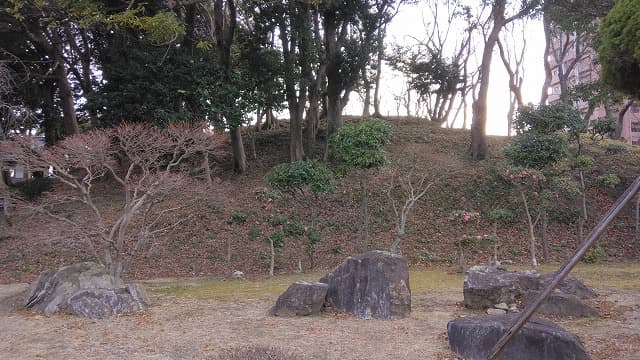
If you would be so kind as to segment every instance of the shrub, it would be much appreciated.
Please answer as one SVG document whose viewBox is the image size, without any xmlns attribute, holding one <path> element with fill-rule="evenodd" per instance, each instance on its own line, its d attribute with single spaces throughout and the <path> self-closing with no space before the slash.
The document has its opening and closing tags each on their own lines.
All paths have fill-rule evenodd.
<svg viewBox="0 0 640 360">
<path fill-rule="evenodd" d="M 556 135 L 545 135 L 530 133 L 526 133 L 516 138 L 505 148 L 504 152 L 506 156 L 514 166 L 519 166 L 527 168 L 540 169 L 557 162 L 565 156 L 567 148 L 567 142 L 562 136 Z"/>
<path fill-rule="evenodd" d="M 617 154 L 624 153 L 628 150 L 626 145 L 622 143 L 617 142 L 614 142 L 606 144 L 605 148 L 605 152 L 612 155 Z"/>
<path fill-rule="evenodd" d="M 335 132 L 330 139 L 330 144 L 331 152 L 339 161 L 356 168 L 366 169 L 375 168 L 383 166 L 387 163 L 386 154 L 382 148 L 390 142 L 391 130 L 390 125 L 383 121 L 378 119 L 369 119 L 358 122 L 355 122 L 346 124 Z"/>
<path fill-rule="evenodd" d="M 606 174 L 604 175 L 598 176 L 596 180 L 598 184 L 602 187 L 610 188 L 614 188 L 618 185 L 619 185 L 621 181 L 619 177 L 617 175 L 613 174 Z"/>
<path fill-rule="evenodd" d="M 602 248 L 598 246 L 599 247 L 595 247 L 588 252 L 583 256 L 582 261 L 586 263 L 596 263 L 603 259 L 606 255 L 603 249 Z"/>
<path fill-rule="evenodd" d="M 286 163 L 280 164 L 274 167 L 265 175 L 265 179 L 272 188 L 282 191 L 293 192 L 303 192 L 308 188 L 312 193 L 316 194 L 334 191 L 334 186 L 332 183 L 332 174 L 330 170 L 323 165 L 315 161 L 299 161 L 292 163 Z"/>
<path fill-rule="evenodd" d="M 519 134 L 527 132 L 548 135 L 563 130 L 575 129 L 579 128 L 582 123 L 582 116 L 580 112 L 573 107 L 561 102 L 549 105 L 527 106 L 520 108 L 515 119 L 515 127 Z"/>
<path fill-rule="evenodd" d="M 598 119 L 593 123 L 593 127 L 590 129 L 591 135 L 590 134 L 591 139 L 595 141 L 598 137 L 602 139 L 606 135 L 614 132 L 617 128 L 617 121 L 610 117 L 606 117 Z"/>
</svg>

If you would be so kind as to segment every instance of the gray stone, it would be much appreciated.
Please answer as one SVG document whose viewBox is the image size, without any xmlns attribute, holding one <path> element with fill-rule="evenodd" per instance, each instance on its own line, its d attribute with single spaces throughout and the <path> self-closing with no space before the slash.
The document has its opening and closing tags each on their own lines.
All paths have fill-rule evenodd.
<svg viewBox="0 0 640 360">
<path fill-rule="evenodd" d="M 595 291 L 587 286 L 577 278 L 569 275 L 564 278 L 562 282 L 558 285 L 557 289 L 567 294 L 576 296 L 581 299 L 591 299 L 597 297 L 598 295 Z M 540 276 L 544 287 L 550 283 L 553 279 L 554 273 L 546 274 Z"/>
<path fill-rule="evenodd" d="M 110 275 L 102 265 L 89 262 L 85 262 L 63 267 L 57 270 L 49 270 L 41 273 L 37 281 L 32 283 L 24 306 L 37 312 L 49 315 L 59 311 L 71 310 L 80 314 L 93 312 L 85 309 L 91 304 L 97 304 L 97 306 L 107 306 L 104 304 L 115 304 L 116 308 L 111 310 L 111 314 L 121 313 L 119 309 L 128 308 L 123 304 L 135 302 L 137 306 L 130 305 L 131 311 L 139 310 L 147 306 L 149 302 L 142 288 L 135 285 L 128 285 Z M 93 314 L 105 314 L 109 311 L 96 309 Z M 75 298 L 74 306 L 77 310 L 71 309 L 69 300 Z"/>
<path fill-rule="evenodd" d="M 326 305 L 340 311 L 352 314 L 360 318 L 377 318 L 381 319 L 402 318 L 408 316 L 411 310 L 411 295 L 407 260 L 402 256 L 380 251 L 372 251 L 347 258 L 344 262 L 318 281 L 328 284 Z"/>
<path fill-rule="evenodd" d="M 67 303 L 67 308 L 71 313 L 82 316 L 92 318 L 103 318 L 118 314 L 121 314 L 143 310 L 149 305 L 144 291 L 141 286 L 135 285 L 128 285 L 124 287 L 113 289 L 92 289 L 82 290 L 78 292 L 69 299 Z"/>
<path fill-rule="evenodd" d="M 490 308 L 488 309 L 487 309 L 486 313 L 490 315 L 501 315 L 506 314 L 507 311 L 503 309 L 494 308 Z"/>
<path fill-rule="evenodd" d="M 280 295 L 275 304 L 270 310 L 269 314 L 275 316 L 306 316 L 321 313 L 328 287 L 327 283 L 313 282 L 308 282 L 300 281 L 291 285 L 284 293 Z"/>
<path fill-rule="evenodd" d="M 503 303 L 513 303 L 518 296 L 531 289 L 537 289 L 541 286 L 540 275 L 536 270 L 517 272 L 509 272 L 504 267 L 484 266 L 475 266 L 470 268 L 465 278 L 463 287 L 464 303 L 465 307 L 473 309 L 481 309 L 492 308 L 494 304 Z"/>
<path fill-rule="evenodd" d="M 501 309 L 506 311 L 510 308 L 509 307 L 506 303 L 502 302 L 503 303 L 496 304 L 495 303 L 494 308 L 499 309 Z"/>
<path fill-rule="evenodd" d="M 551 293 L 547 299 L 537 310 L 537 312 L 548 315 L 582 317 L 596 317 L 600 315 L 597 310 L 586 304 L 578 297 L 574 295 L 564 293 L 563 291 L 557 290 Z M 524 307 L 527 308 L 535 301 L 540 292 L 536 291 L 528 291 L 522 298 Z"/>
<path fill-rule="evenodd" d="M 577 337 L 554 323 L 537 318 L 532 318 L 512 339 L 498 358 L 502 360 L 510 360 L 514 359 L 523 360 L 558 359 L 586 360 L 590 358 Z M 517 315 L 493 315 L 478 317 L 466 317 L 450 321 L 447 326 L 450 349 L 466 360 L 485 360 L 499 339 L 517 319 Z"/>
</svg>

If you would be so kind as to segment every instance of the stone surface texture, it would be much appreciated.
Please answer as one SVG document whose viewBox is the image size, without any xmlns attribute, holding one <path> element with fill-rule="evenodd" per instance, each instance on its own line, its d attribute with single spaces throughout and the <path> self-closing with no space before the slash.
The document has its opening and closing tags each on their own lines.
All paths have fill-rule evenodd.
<svg viewBox="0 0 640 360">
<path fill-rule="evenodd" d="M 498 358 L 502 360 L 526 360 L 559 359 L 586 360 L 590 358 L 578 338 L 552 322 L 537 318 L 532 318 L 512 339 Z M 450 321 L 447 325 L 448 338 L 451 350 L 466 360 L 485 360 L 494 346 L 500 338 L 516 320 L 517 315 L 511 314 L 507 315 L 491 315 L 479 317 L 465 317 Z"/>
<path fill-rule="evenodd" d="M 407 260 L 402 256 L 380 251 L 371 251 L 347 258 L 343 263 L 324 276 L 319 281 L 328 285 L 326 300 L 326 305 L 340 311 L 352 314 L 360 318 L 368 319 L 369 318 L 388 319 L 408 317 L 411 310 L 411 295 Z"/>
<path fill-rule="evenodd" d="M 109 316 L 143 310 L 148 304 L 145 293 L 141 286 L 134 284 L 119 288 L 111 289 L 92 289 L 82 290 L 78 292 L 69 299 L 67 303 L 67 310 L 76 315 L 92 318 L 104 318 Z"/>
<path fill-rule="evenodd" d="M 493 308 L 495 304 L 504 303 L 513 303 L 517 297 L 530 289 L 539 289 L 541 285 L 540 274 L 534 270 L 518 272 L 509 272 L 504 267 L 484 266 L 475 266 L 470 268 L 465 278 L 463 287 L 464 303 L 465 307 L 473 309 L 480 309 Z"/>
<path fill-rule="evenodd" d="M 502 267 L 484 266 L 475 266 L 470 269 L 464 281 L 463 291 L 465 307 L 473 309 L 484 309 L 498 307 L 494 304 L 503 303 L 511 304 L 517 299 L 522 299 L 525 306 L 532 304 L 535 300 L 536 295 L 546 287 L 553 279 L 554 273 L 541 275 L 535 270 L 516 272 L 511 272 Z M 545 314 L 561 316 L 577 316 L 582 317 L 597 316 L 598 312 L 581 300 L 595 298 L 597 294 L 575 277 L 567 276 L 558 286 L 538 311 Z"/>
<path fill-rule="evenodd" d="M 291 285 L 284 293 L 280 295 L 275 304 L 270 310 L 269 314 L 275 316 L 304 316 L 317 314 L 321 312 L 325 299 L 327 293 L 328 285 L 320 282 L 310 282 L 300 281 Z"/>
<path fill-rule="evenodd" d="M 561 316 L 584 317 L 596 317 L 600 315 L 597 310 L 585 303 L 577 296 L 565 293 L 559 290 L 554 290 L 547 299 L 537 310 L 538 313 L 549 315 Z M 536 291 L 529 291 L 522 298 L 523 305 L 525 309 L 532 304 L 540 293 Z"/>
<path fill-rule="evenodd" d="M 128 285 L 110 275 L 102 265 L 89 262 L 84 262 L 63 267 L 56 270 L 50 270 L 43 272 L 31 286 L 25 303 L 25 307 L 46 315 L 61 311 L 70 311 L 79 315 L 94 317 L 101 317 L 144 309 L 149 303 L 142 287 L 135 285 Z M 88 309 L 93 303 L 97 308 L 93 310 Z M 105 306 L 112 306 L 111 310 L 105 310 Z"/>
</svg>

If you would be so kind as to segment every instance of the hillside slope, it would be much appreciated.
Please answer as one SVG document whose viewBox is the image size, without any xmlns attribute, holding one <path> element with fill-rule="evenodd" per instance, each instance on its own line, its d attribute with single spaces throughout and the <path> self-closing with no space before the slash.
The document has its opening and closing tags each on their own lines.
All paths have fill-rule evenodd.
<svg viewBox="0 0 640 360">
<path fill-rule="evenodd" d="M 203 192 L 170 196 L 162 205 L 168 208 L 189 204 L 173 216 L 186 220 L 149 238 L 125 264 L 127 277 L 142 278 L 181 276 L 226 275 L 237 269 L 249 274 L 267 274 L 269 264 L 269 247 L 266 237 L 292 223 L 308 227 L 314 225 L 321 237 L 314 255 L 316 268 L 329 268 L 340 262 L 346 255 L 354 253 L 358 229 L 358 210 L 359 185 L 357 174 L 335 166 L 338 190 L 320 200 L 317 223 L 311 224 L 308 210 L 299 203 L 284 197 L 270 202 L 255 194 L 267 187 L 262 176 L 274 165 L 288 160 L 288 131 L 283 128 L 256 133 L 257 160 L 250 160 L 250 170 L 246 175 L 236 176 L 226 167 L 224 158 L 217 169 L 214 187 Z M 393 119 L 393 141 L 388 147 L 390 166 L 372 175 L 369 184 L 369 249 L 385 249 L 394 239 L 395 216 L 387 193 L 392 183 L 392 198 L 403 203 L 398 185 L 402 176 L 412 174 L 414 179 L 436 180 L 423 199 L 418 202 L 408 221 L 407 232 L 400 246 L 401 252 L 416 266 L 456 266 L 458 254 L 454 242 L 464 236 L 489 235 L 494 231 L 487 213 L 498 208 L 508 208 L 514 213 L 510 221 L 497 227 L 497 246 L 499 258 L 527 264 L 528 235 L 518 196 L 502 179 L 501 149 L 509 140 L 503 137 L 492 137 L 490 141 L 493 160 L 473 163 L 468 157 L 469 133 L 465 130 L 442 129 L 416 119 Z M 83 238 L 61 224 L 42 215 L 13 215 L 13 226 L 0 228 L 0 283 L 33 279 L 40 271 L 64 264 L 95 259 L 95 252 Z M 640 151 L 630 148 L 622 153 L 619 146 L 588 142 L 587 150 L 596 160 L 597 166 L 587 174 L 589 219 L 584 229 L 588 232 L 637 174 L 640 163 Z M 604 235 L 598 249 L 591 254 L 591 260 L 620 260 L 638 258 L 638 248 L 634 241 L 634 211 L 629 207 Z M 548 232 L 550 260 L 562 260 L 574 249 L 577 239 L 577 228 L 571 210 L 577 203 L 559 201 L 564 207 L 551 211 Z M 311 261 L 302 238 L 285 238 L 276 255 L 276 272 L 289 272 L 309 269 Z M 465 255 L 468 264 L 488 261 L 493 249 L 486 240 L 472 243 Z M 479 211 L 481 221 L 473 227 L 450 221 L 453 210 Z M 100 184 L 101 202 L 115 209 L 121 196 L 106 182 Z M 615 173 L 622 181 L 613 188 L 601 187 L 597 176 Z M 58 209 L 77 219 L 83 219 L 86 214 L 79 206 Z"/>
</svg>

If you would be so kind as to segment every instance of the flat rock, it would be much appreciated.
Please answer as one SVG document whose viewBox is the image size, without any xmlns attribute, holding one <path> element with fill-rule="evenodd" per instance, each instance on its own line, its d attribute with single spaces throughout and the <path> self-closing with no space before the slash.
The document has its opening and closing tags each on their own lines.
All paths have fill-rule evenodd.
<svg viewBox="0 0 640 360">
<path fill-rule="evenodd" d="M 534 317 L 515 335 L 498 358 L 502 360 L 510 360 L 514 359 L 523 360 L 558 359 L 586 360 L 590 358 L 576 335 L 568 332 L 554 323 Z M 509 314 L 507 315 L 491 315 L 479 317 L 466 317 L 453 320 L 447 324 L 449 343 L 451 350 L 466 360 L 485 360 L 499 339 L 517 319 L 517 315 Z"/>
<path fill-rule="evenodd" d="M 490 315 L 502 315 L 507 313 L 507 310 L 505 310 L 497 308 L 490 308 L 485 312 Z"/>
<path fill-rule="evenodd" d="M 270 310 L 269 314 L 275 316 L 306 316 L 320 313 L 322 309 L 329 286 L 325 283 L 317 282 L 310 282 L 300 281 L 291 285 L 284 293 L 280 295 L 275 304 Z"/>
<path fill-rule="evenodd" d="M 517 297 L 530 289 L 539 289 L 541 285 L 540 275 L 537 271 L 533 270 L 517 272 L 509 272 L 504 267 L 486 266 L 475 266 L 469 269 L 465 278 L 463 287 L 464 303 L 465 307 L 473 309 L 480 309 L 493 308 L 494 304 L 505 303 L 513 303 Z"/>
<path fill-rule="evenodd" d="M 568 274 L 558 286 L 557 289 L 567 294 L 573 295 L 581 299 L 591 299 L 597 297 L 598 295 L 595 291 L 587 286 L 581 281 L 577 278 Z M 541 276 L 541 280 L 544 288 L 553 280 L 554 273 L 549 273 Z"/>
<path fill-rule="evenodd" d="M 552 315 L 566 317 L 566 316 L 579 317 L 596 317 L 600 315 L 597 310 L 585 303 L 578 297 L 574 295 L 567 294 L 560 290 L 556 290 L 551 293 L 547 299 L 537 310 L 537 312 L 548 315 Z M 533 304 L 540 292 L 536 291 L 529 291 L 522 297 L 523 305 L 526 308 Z"/>
<path fill-rule="evenodd" d="M 352 314 L 360 318 L 377 318 L 381 319 L 402 318 L 408 316 L 411 310 L 411 295 L 407 260 L 402 256 L 380 251 L 372 251 L 347 258 L 344 262 L 319 280 L 320 282 L 328 284 L 328 289 L 326 299 L 326 305 L 340 311 Z"/>
</svg>

